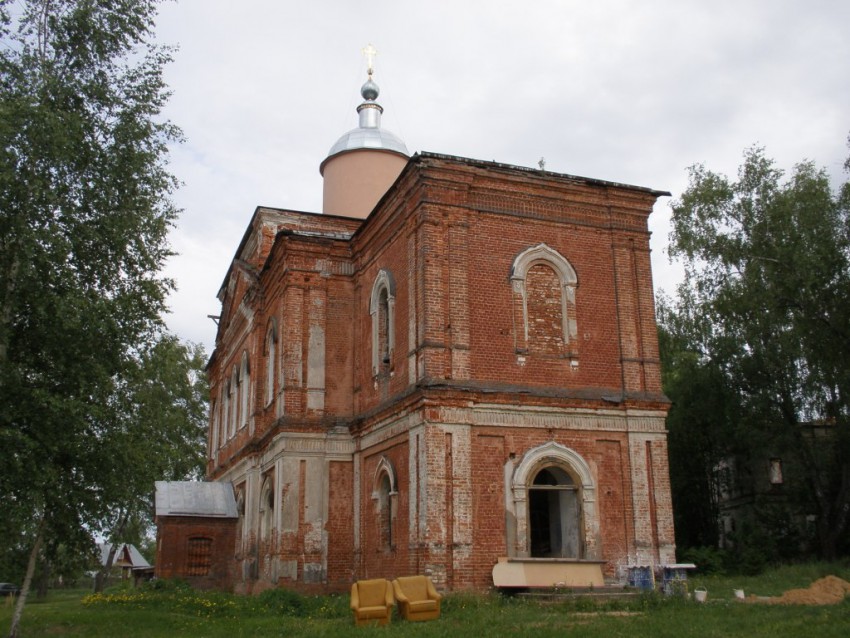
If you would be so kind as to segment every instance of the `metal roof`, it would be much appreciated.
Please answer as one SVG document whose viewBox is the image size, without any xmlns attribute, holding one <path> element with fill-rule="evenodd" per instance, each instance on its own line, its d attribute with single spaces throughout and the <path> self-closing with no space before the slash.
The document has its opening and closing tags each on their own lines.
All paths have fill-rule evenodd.
<svg viewBox="0 0 850 638">
<path fill-rule="evenodd" d="M 405 144 L 399 137 L 387 130 L 381 128 L 381 115 L 384 109 L 375 101 L 379 94 L 378 85 L 373 82 L 370 74 L 368 81 L 361 88 L 361 94 L 365 101 L 357 107 L 359 118 L 359 126 L 347 132 L 336 141 L 329 151 L 326 159 L 322 163 L 319 169 L 322 173 L 328 160 L 341 153 L 356 150 L 376 150 L 393 152 L 408 157 L 409 153 Z"/>
<path fill-rule="evenodd" d="M 123 551 L 126 547 L 132 568 L 148 568 L 152 566 L 146 560 L 135 546 L 131 544 L 122 544 L 117 548 L 114 558 L 114 565 L 116 565 L 123 555 Z M 105 565 L 112 546 L 110 543 L 98 544 L 101 552 L 101 564 Z"/>
<path fill-rule="evenodd" d="M 238 513 L 232 483 L 226 482 L 156 481 L 155 504 L 156 516 L 187 516 L 229 518 L 238 518 Z"/>
</svg>

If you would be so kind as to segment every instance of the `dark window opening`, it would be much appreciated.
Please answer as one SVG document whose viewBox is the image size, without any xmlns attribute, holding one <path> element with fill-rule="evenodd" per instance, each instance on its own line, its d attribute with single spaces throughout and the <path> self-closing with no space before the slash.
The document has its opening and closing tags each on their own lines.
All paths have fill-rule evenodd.
<svg viewBox="0 0 850 638">
<path fill-rule="evenodd" d="M 393 544 L 393 532 L 392 509 L 391 497 L 392 493 L 390 478 L 386 473 L 381 478 L 379 493 L 379 518 L 381 546 L 386 549 L 391 549 Z"/>
<path fill-rule="evenodd" d="M 581 519 L 577 487 L 572 477 L 563 469 L 556 467 L 548 467 L 539 471 L 534 478 L 528 492 L 530 553 L 532 557 L 549 558 L 581 558 L 582 548 L 580 525 Z"/>
</svg>

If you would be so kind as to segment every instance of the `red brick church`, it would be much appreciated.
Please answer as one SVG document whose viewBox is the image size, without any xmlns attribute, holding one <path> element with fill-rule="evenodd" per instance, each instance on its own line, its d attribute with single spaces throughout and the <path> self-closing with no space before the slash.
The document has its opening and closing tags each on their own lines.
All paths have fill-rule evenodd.
<svg viewBox="0 0 850 638">
<path fill-rule="evenodd" d="M 382 110 L 370 68 L 356 127 L 339 139 L 321 165 L 324 182 L 323 214 L 257 207 L 218 292 L 222 307 L 209 373 L 211 392 L 208 480 L 222 484 L 227 504 L 158 507 L 158 575 L 213 577 L 212 584 L 247 592 L 279 585 L 308 590 L 344 590 L 355 579 L 427 573 L 440 589 L 486 588 L 495 585 L 585 585 L 623 580 L 630 566 L 673 564 L 675 555 L 665 424 L 668 402 L 661 390 L 647 219 L 661 191 L 511 165 L 424 152 L 409 156 L 403 141 L 379 126 Z"/>
</svg>

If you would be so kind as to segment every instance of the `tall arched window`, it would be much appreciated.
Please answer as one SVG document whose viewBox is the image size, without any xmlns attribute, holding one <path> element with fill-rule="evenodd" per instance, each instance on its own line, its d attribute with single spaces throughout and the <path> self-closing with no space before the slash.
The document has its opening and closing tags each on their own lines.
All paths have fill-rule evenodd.
<svg viewBox="0 0 850 638">
<path fill-rule="evenodd" d="M 262 542 L 270 542 L 274 523 L 274 509 L 275 505 L 274 488 L 274 483 L 273 479 L 269 477 L 264 482 L 260 494 L 259 512 L 260 526 L 260 538 Z"/>
<path fill-rule="evenodd" d="M 219 402 L 215 399 L 213 399 L 210 408 L 210 419 L 211 417 L 209 444 L 209 457 L 210 459 L 214 458 L 216 450 L 219 448 L 219 427 L 220 423 L 219 418 Z"/>
<path fill-rule="evenodd" d="M 385 548 L 391 548 L 393 545 L 393 533 L 392 508 L 391 499 L 392 489 L 389 476 L 386 474 L 382 475 L 379 487 L 379 517 L 381 546 Z"/>
<path fill-rule="evenodd" d="M 577 334 L 575 293 L 578 282 L 575 271 L 570 263 L 559 253 L 543 243 L 521 252 L 514 260 L 511 275 L 513 295 L 513 305 L 517 352 L 555 355 L 577 357 Z"/>
<path fill-rule="evenodd" d="M 395 284 L 391 273 L 383 268 L 378 274 L 373 285 L 370 302 L 370 313 L 372 321 L 372 369 L 373 375 L 388 372 L 392 369 L 392 362 L 394 347 L 394 324 Z"/>
<path fill-rule="evenodd" d="M 277 358 L 276 356 L 277 348 L 277 342 L 276 327 L 273 321 L 270 325 L 266 335 L 266 357 L 265 406 L 270 405 L 274 398 L 275 394 L 275 390 Z"/>
<path fill-rule="evenodd" d="M 245 487 L 244 484 L 235 489 L 237 511 L 236 540 L 236 550 L 239 554 L 242 550 L 242 542 L 245 536 L 245 531 L 244 527 L 245 523 Z"/>
<path fill-rule="evenodd" d="M 243 352 L 240 369 L 239 389 L 240 391 L 240 416 L 237 423 L 239 428 L 246 426 L 250 419 L 250 398 L 251 390 L 249 362 L 247 352 Z"/>
<path fill-rule="evenodd" d="M 231 375 L 229 398 L 228 427 L 228 438 L 232 438 L 235 434 L 238 420 L 239 404 L 239 377 L 237 368 L 234 366 Z"/>
<path fill-rule="evenodd" d="M 380 549 L 389 550 L 394 549 L 395 537 L 395 512 L 397 492 L 396 487 L 396 474 L 393 466 L 387 457 L 382 457 L 376 469 L 373 495 L 376 511 L 376 523 L 379 541 L 378 545 Z"/>
</svg>

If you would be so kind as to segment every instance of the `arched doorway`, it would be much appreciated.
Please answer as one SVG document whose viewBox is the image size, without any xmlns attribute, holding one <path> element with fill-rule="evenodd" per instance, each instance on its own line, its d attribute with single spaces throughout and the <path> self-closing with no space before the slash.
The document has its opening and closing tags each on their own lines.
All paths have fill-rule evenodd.
<svg viewBox="0 0 850 638">
<path fill-rule="evenodd" d="M 590 466 L 576 451 L 554 441 L 550 441 L 527 451 L 519 460 L 507 460 L 514 469 L 506 468 L 506 476 L 511 496 L 507 506 L 506 538 L 509 558 L 546 558 L 576 560 L 598 560 L 600 523 L 596 505 L 596 486 Z"/>
<path fill-rule="evenodd" d="M 528 519 L 530 556 L 537 558 L 582 558 L 580 501 L 576 481 L 563 467 L 549 466 L 541 469 L 536 473 L 528 488 Z"/>
</svg>

